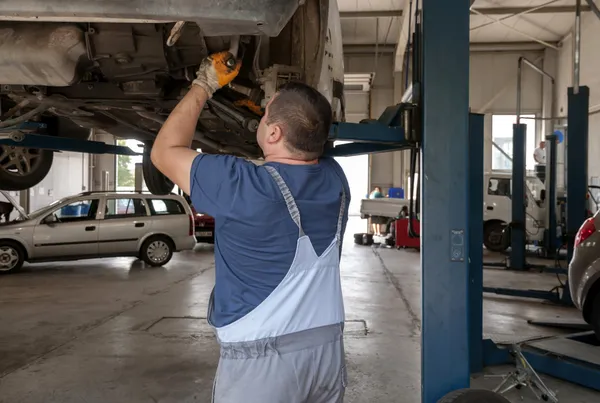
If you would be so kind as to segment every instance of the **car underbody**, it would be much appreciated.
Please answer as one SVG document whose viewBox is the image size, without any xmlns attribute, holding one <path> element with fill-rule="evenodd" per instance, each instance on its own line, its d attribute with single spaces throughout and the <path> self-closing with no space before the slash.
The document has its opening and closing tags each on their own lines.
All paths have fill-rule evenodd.
<svg viewBox="0 0 600 403">
<path fill-rule="evenodd" d="M 162 15 L 154 2 L 144 2 L 145 16 L 132 15 L 131 8 L 140 0 L 135 0 L 126 8 L 123 3 L 98 17 L 99 10 L 88 10 L 90 3 L 102 8 L 101 2 L 86 2 L 69 18 L 67 9 L 56 15 L 51 12 L 54 1 L 45 1 L 38 11 L 39 0 L 16 1 L 10 13 L 0 10 L 0 99 L 0 129 L 17 128 L 24 123 L 39 122 L 44 135 L 88 139 L 91 129 L 102 130 L 120 138 L 136 139 L 150 147 L 163 122 L 189 88 L 201 60 L 209 54 L 224 50 L 231 50 L 243 61 L 241 71 L 232 84 L 216 93 L 206 106 L 198 122 L 193 147 L 208 153 L 225 153 L 250 158 L 261 158 L 261 153 L 256 141 L 256 131 L 266 102 L 284 82 L 300 80 L 318 88 L 322 83 L 323 70 L 334 70 L 323 63 L 334 56 L 326 48 L 332 40 L 329 24 L 331 7 L 328 0 L 310 0 L 299 7 L 294 1 L 257 0 L 238 4 L 230 10 L 221 2 L 202 1 L 198 2 L 181 1 L 177 13 L 184 13 L 189 3 L 199 3 L 206 8 L 189 19 L 181 15 L 167 15 L 171 8 L 166 7 Z M 23 190 L 41 181 L 40 175 L 27 177 L 26 172 L 36 170 L 51 158 L 52 150 L 20 150 L 0 144 L 0 187 L 9 190 Z M 169 192 L 172 186 L 146 159 L 144 171 L 146 182 L 151 191 L 159 193 Z M 335 99 L 342 103 L 343 72 L 329 87 Z M 269 12 L 249 11 L 257 6 L 272 7 Z M 342 105 L 337 110 L 336 120 L 344 117 Z"/>
</svg>

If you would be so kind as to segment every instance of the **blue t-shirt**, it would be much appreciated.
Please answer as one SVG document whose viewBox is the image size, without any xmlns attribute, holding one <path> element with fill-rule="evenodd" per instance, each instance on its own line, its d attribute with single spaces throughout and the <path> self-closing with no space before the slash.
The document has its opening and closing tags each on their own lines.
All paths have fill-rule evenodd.
<svg viewBox="0 0 600 403">
<path fill-rule="evenodd" d="M 215 218 L 215 263 L 216 273 L 214 295 L 214 310 L 210 320 L 214 326 L 219 327 L 229 324 L 244 316 L 255 308 L 273 291 L 286 275 L 294 259 L 299 230 L 290 216 L 280 190 L 267 170 L 248 161 L 230 156 L 201 154 L 194 160 L 191 171 L 191 200 L 196 210 L 201 211 Z M 295 199 L 300 212 L 303 230 L 310 239 L 317 254 L 321 255 L 335 238 L 343 188 L 346 193 L 346 205 L 342 230 L 344 232 L 347 221 L 350 192 L 347 180 L 340 165 L 332 158 L 322 158 L 317 165 L 294 165 L 275 163 L 266 163 L 278 170 Z"/>
</svg>

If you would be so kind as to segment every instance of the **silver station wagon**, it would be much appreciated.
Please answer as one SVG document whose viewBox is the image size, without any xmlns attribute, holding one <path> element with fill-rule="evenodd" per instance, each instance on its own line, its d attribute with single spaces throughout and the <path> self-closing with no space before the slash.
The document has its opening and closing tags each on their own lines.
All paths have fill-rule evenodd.
<svg viewBox="0 0 600 403">
<path fill-rule="evenodd" d="M 169 262 L 174 252 L 193 249 L 196 243 L 192 210 L 183 197 L 173 194 L 160 196 L 142 193 L 88 192 L 59 200 L 28 215 L 5 191 L 0 193 L 13 205 L 7 207 L 7 202 L 2 202 L 5 215 L 0 218 L 0 272 L 14 272 L 20 269 L 25 261 L 31 262 L 88 259 L 102 257 L 135 256 L 152 266 L 160 266 Z M 17 219 L 9 219 L 16 215 Z"/>
</svg>

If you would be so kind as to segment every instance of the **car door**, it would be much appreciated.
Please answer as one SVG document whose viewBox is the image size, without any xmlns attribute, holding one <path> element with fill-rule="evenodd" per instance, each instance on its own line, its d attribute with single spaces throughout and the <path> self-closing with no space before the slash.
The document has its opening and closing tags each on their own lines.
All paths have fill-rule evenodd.
<svg viewBox="0 0 600 403">
<path fill-rule="evenodd" d="M 98 223 L 97 214 L 100 198 L 94 197 L 80 199 L 57 207 L 44 216 L 34 228 L 33 239 L 34 255 L 38 258 L 70 258 L 77 257 L 90 258 L 98 255 Z"/>
<path fill-rule="evenodd" d="M 508 223 L 511 219 L 512 204 L 511 199 L 511 178 L 495 177 L 490 177 L 488 181 L 486 194 L 484 196 L 484 221 L 495 220 L 500 220 Z"/>
<path fill-rule="evenodd" d="M 137 254 L 139 247 L 139 241 L 149 230 L 151 222 L 148 212 L 147 205 L 144 198 L 134 195 L 121 196 L 116 195 L 114 196 L 106 196 L 104 203 L 103 217 L 100 221 L 99 240 L 99 254 L 105 256 L 111 256 Z"/>
</svg>

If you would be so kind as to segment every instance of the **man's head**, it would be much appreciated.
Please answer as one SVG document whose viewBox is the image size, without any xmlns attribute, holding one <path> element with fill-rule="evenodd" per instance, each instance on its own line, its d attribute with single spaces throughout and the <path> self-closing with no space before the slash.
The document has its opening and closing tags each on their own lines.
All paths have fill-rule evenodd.
<svg viewBox="0 0 600 403">
<path fill-rule="evenodd" d="M 539 143 L 539 147 L 543 149 L 545 148 L 545 141 L 542 141 Z"/>
<path fill-rule="evenodd" d="M 302 161 L 310 161 L 318 158 L 323 152 L 324 146 L 327 141 L 332 120 L 332 109 L 326 98 L 314 88 L 302 83 L 288 83 L 282 87 L 268 103 L 257 132 L 257 140 L 266 158 L 270 157 L 292 159 Z"/>
<path fill-rule="evenodd" d="M 377 186 L 373 189 L 377 192 L 380 192 L 381 194 L 381 188 L 378 186 Z"/>
</svg>

